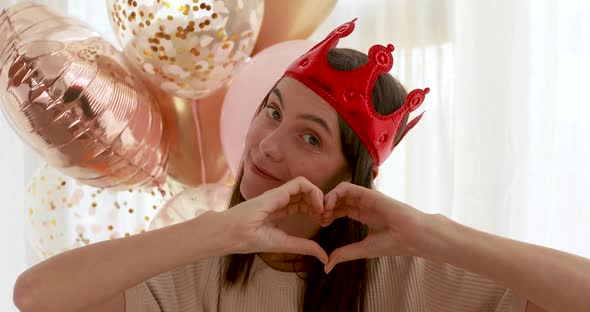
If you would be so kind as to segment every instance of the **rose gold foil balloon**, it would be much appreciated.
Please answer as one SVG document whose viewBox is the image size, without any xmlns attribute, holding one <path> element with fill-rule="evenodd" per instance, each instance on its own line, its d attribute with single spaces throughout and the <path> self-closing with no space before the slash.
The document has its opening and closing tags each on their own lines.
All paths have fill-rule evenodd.
<svg viewBox="0 0 590 312">
<path fill-rule="evenodd" d="M 229 80 L 236 67 L 248 58 L 256 41 L 262 20 L 264 0 L 167 0 L 106 0 L 110 20 L 118 40 L 129 58 L 145 75 L 152 83 L 171 95 L 191 99 L 203 98 L 220 87 Z"/>
<path fill-rule="evenodd" d="M 4 111 L 21 137 L 45 158 L 48 163 L 65 174 L 85 184 L 97 187 L 124 188 L 164 181 L 167 153 L 167 143 L 163 134 L 163 125 L 159 109 L 148 90 L 121 53 L 80 21 L 60 15 L 44 6 L 35 4 L 22 4 L 3 11 L 0 17 L 0 101 Z"/>
<path fill-rule="evenodd" d="M 336 3 L 336 0 L 324 0 L 320 1 L 314 0 L 272 0 L 265 3 L 264 15 L 259 37 L 256 42 L 252 55 L 255 55 L 264 49 L 270 46 L 284 41 L 302 39 L 307 39 L 316 29 L 329 15 L 332 11 Z"/>
<path fill-rule="evenodd" d="M 149 226 L 149 230 L 157 229 L 176 224 L 193 219 L 205 212 L 210 211 L 222 211 L 227 209 L 232 190 L 230 185 L 224 184 L 204 184 L 196 188 L 188 189 L 178 194 L 163 206 L 154 217 Z"/>
</svg>

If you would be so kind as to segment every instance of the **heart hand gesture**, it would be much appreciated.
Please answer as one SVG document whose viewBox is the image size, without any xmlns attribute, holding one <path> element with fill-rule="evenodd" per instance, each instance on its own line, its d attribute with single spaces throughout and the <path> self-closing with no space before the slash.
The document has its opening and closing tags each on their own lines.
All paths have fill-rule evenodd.
<svg viewBox="0 0 590 312">
<path fill-rule="evenodd" d="M 336 264 L 347 261 L 364 258 L 374 258 L 382 256 L 417 255 L 424 232 L 424 225 L 428 215 L 408 205 L 393 199 L 377 191 L 349 183 L 344 181 L 324 196 L 324 212 L 322 216 L 322 226 L 328 226 L 335 218 L 348 217 L 363 223 L 369 226 L 369 234 L 365 239 L 359 242 L 338 248 L 331 253 L 328 262 L 325 266 L 326 273 L 330 272 Z"/>
<path fill-rule="evenodd" d="M 232 233 L 228 244 L 232 245 L 230 253 L 257 253 L 261 252 L 276 253 L 287 253 L 309 255 L 314 256 L 324 263 L 328 260 L 327 254 L 315 241 L 289 235 L 276 226 L 288 216 L 298 213 L 303 213 L 308 215 L 319 225 L 321 221 L 321 216 L 324 212 L 322 191 L 308 180 L 302 177 L 298 177 L 276 188 L 270 190 L 255 198 L 251 199 L 223 212 L 225 216 L 230 218 L 228 230 Z"/>
</svg>

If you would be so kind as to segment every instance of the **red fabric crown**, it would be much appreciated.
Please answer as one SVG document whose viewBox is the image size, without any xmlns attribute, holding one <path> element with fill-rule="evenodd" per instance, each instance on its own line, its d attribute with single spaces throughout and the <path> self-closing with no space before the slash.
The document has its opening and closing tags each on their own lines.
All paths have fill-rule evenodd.
<svg viewBox="0 0 590 312">
<path fill-rule="evenodd" d="M 330 65 L 327 58 L 328 51 L 336 46 L 340 39 L 349 35 L 354 30 L 356 18 L 350 22 L 346 23 L 334 30 L 323 40 L 289 66 L 284 75 L 294 78 L 307 86 L 333 106 L 336 110 L 347 122 L 360 139 L 371 155 L 376 166 L 380 165 L 392 152 L 395 146 L 393 142 L 401 121 L 408 115 L 422 104 L 430 88 L 413 90 L 407 95 L 404 105 L 393 113 L 386 115 L 382 115 L 375 111 L 371 98 L 374 85 L 379 74 L 389 72 L 393 64 L 393 45 L 390 44 L 386 47 L 377 44 L 370 48 L 368 56 L 369 60 L 366 64 L 356 69 L 348 71 L 338 71 Z M 422 116 L 421 114 L 408 123 L 400 139 L 404 137 L 407 132 L 415 126 Z"/>
</svg>

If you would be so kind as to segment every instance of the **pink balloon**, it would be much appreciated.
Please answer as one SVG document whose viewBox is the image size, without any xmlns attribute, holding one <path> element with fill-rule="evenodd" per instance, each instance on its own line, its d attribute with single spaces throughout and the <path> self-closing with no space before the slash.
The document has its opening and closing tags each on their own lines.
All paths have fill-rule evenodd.
<svg viewBox="0 0 590 312">
<path fill-rule="evenodd" d="M 190 188 L 183 191 L 174 197 L 162 207 L 158 213 L 154 217 L 148 229 L 153 230 L 162 228 L 183 222 L 197 217 L 207 211 L 222 211 L 227 209 L 232 191 L 232 186 L 225 184 L 202 184 L 194 188 Z"/>
<path fill-rule="evenodd" d="M 247 63 L 243 65 L 232 81 L 224 100 L 221 114 L 220 131 L 223 150 L 230 169 L 236 175 L 240 165 L 246 137 L 250 124 L 256 110 L 266 95 L 278 80 L 282 77 L 284 72 L 291 63 L 311 49 L 317 43 L 309 40 L 293 40 L 279 43 L 269 47 L 257 54 Z"/>
</svg>

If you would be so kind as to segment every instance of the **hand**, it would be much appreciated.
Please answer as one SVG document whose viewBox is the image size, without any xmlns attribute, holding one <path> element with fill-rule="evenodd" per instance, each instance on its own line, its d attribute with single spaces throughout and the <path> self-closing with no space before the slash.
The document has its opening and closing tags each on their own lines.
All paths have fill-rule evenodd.
<svg viewBox="0 0 590 312">
<path fill-rule="evenodd" d="M 229 218 L 231 226 L 231 240 L 234 244 L 233 253 L 255 253 L 260 252 L 301 254 L 315 256 L 325 264 L 328 259 L 326 252 L 314 241 L 307 239 L 288 235 L 276 226 L 288 216 L 297 213 L 306 213 L 319 225 L 321 221 L 321 216 L 324 212 L 322 191 L 308 180 L 302 177 L 298 177 L 277 188 L 272 189 L 255 198 L 251 199 L 223 212 Z"/>
<path fill-rule="evenodd" d="M 362 241 L 335 249 L 329 256 L 329 260 L 325 267 L 326 274 L 330 272 L 336 264 L 357 259 L 367 258 L 374 258 L 382 256 L 417 255 L 420 241 L 423 234 L 424 224 L 428 215 L 408 205 L 393 199 L 377 191 L 349 183 L 344 181 L 324 196 L 324 207 L 325 211 L 322 217 L 322 226 L 328 226 L 335 218 L 348 217 L 370 226 L 368 236 Z"/>
</svg>

